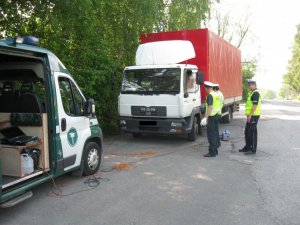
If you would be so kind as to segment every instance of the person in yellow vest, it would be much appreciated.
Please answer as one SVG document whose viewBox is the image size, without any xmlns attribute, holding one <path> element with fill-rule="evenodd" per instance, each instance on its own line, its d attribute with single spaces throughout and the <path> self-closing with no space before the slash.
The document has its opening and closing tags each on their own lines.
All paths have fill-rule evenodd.
<svg viewBox="0 0 300 225">
<path fill-rule="evenodd" d="M 243 148 L 239 150 L 239 152 L 243 152 L 247 155 L 256 154 L 257 146 L 257 126 L 261 113 L 261 96 L 258 90 L 257 89 L 256 81 L 251 79 L 250 79 L 246 82 L 248 82 L 248 86 L 249 92 L 246 104 L 245 111 L 245 115 L 247 116 L 247 120 L 245 128 L 245 140 L 246 144 Z"/>
<path fill-rule="evenodd" d="M 214 84 L 213 90 L 219 95 L 220 99 L 220 106 L 219 117 L 219 122 L 220 120 L 222 114 L 222 110 L 224 103 L 224 96 L 222 92 L 220 91 L 219 84 Z M 218 136 L 218 147 L 222 146 L 221 145 L 220 136 Z M 218 124 L 217 129 L 219 133 L 219 123 L 218 121 Z"/>
<path fill-rule="evenodd" d="M 207 136 L 209 144 L 209 153 L 204 155 L 204 157 L 215 157 L 218 153 L 218 140 L 219 136 L 218 125 L 220 106 L 220 99 L 219 95 L 214 92 L 213 89 L 214 84 L 210 82 L 206 81 L 204 82 L 206 93 L 207 91 L 206 104 L 206 112 L 205 116 L 201 121 L 201 125 L 203 126 L 207 125 Z"/>
</svg>

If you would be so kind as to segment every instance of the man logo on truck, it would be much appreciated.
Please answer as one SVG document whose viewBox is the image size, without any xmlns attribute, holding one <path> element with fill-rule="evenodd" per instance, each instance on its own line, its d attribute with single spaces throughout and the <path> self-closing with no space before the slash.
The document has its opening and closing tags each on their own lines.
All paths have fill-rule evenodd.
<svg viewBox="0 0 300 225">
<path fill-rule="evenodd" d="M 67 136 L 68 142 L 71 147 L 75 146 L 77 142 L 78 138 L 78 136 L 77 132 L 75 128 L 72 128 L 68 131 Z"/>
</svg>

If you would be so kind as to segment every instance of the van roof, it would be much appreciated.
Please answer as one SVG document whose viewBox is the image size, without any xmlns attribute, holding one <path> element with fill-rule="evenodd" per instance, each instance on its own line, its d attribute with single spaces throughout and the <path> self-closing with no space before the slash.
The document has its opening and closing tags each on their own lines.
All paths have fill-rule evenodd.
<svg viewBox="0 0 300 225">
<path fill-rule="evenodd" d="M 37 46 L 30 45 L 26 44 L 18 44 L 14 45 L 8 44 L 6 40 L 0 40 L 0 52 L 2 47 L 7 49 L 8 50 L 16 50 L 22 52 L 26 54 L 26 52 L 30 53 L 45 54 L 47 55 L 49 62 L 51 70 L 51 71 L 67 73 L 70 74 L 64 65 L 58 58 L 56 55 L 49 50 L 48 49 Z"/>
<path fill-rule="evenodd" d="M 32 52 L 42 53 L 46 54 L 50 53 L 54 54 L 52 52 L 47 49 L 37 46 L 25 44 L 16 44 L 15 46 L 13 45 L 8 44 L 6 40 L 0 40 L 0 46 L 13 48 L 14 49 L 26 50 Z"/>
</svg>

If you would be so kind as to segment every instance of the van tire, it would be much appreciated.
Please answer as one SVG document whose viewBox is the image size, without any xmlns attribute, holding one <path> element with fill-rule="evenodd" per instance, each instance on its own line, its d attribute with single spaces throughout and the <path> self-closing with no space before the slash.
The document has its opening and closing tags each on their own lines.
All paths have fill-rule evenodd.
<svg viewBox="0 0 300 225">
<path fill-rule="evenodd" d="M 93 142 L 88 142 L 90 143 L 87 143 L 84 149 L 84 154 L 83 163 L 84 161 L 83 168 L 83 174 L 84 176 L 88 176 L 96 173 L 98 170 L 100 166 L 102 157 L 102 152 L 99 145 L 97 143 Z"/>
<path fill-rule="evenodd" d="M 198 136 L 199 128 L 198 120 L 196 116 L 195 116 L 193 120 L 193 123 L 191 131 L 188 135 L 188 139 L 189 141 L 193 141 L 194 142 Z"/>
</svg>

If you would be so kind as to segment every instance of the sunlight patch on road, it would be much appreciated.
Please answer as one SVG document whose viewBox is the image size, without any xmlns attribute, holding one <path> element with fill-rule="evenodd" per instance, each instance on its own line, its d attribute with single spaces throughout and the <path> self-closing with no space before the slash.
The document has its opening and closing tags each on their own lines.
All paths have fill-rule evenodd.
<svg viewBox="0 0 300 225">
<path fill-rule="evenodd" d="M 168 181 L 161 185 L 157 187 L 161 190 L 167 191 L 165 192 L 173 199 L 179 202 L 182 202 L 187 200 L 185 194 L 184 196 L 184 191 L 192 189 L 192 187 L 186 185 L 182 183 L 184 182 L 178 181 Z"/>
<path fill-rule="evenodd" d="M 201 173 L 199 173 L 197 174 L 192 176 L 193 178 L 207 181 L 213 181 L 213 179 L 212 178 Z"/>
<path fill-rule="evenodd" d="M 154 176 L 155 174 L 152 172 L 144 172 L 144 175 L 150 176 Z"/>
</svg>

